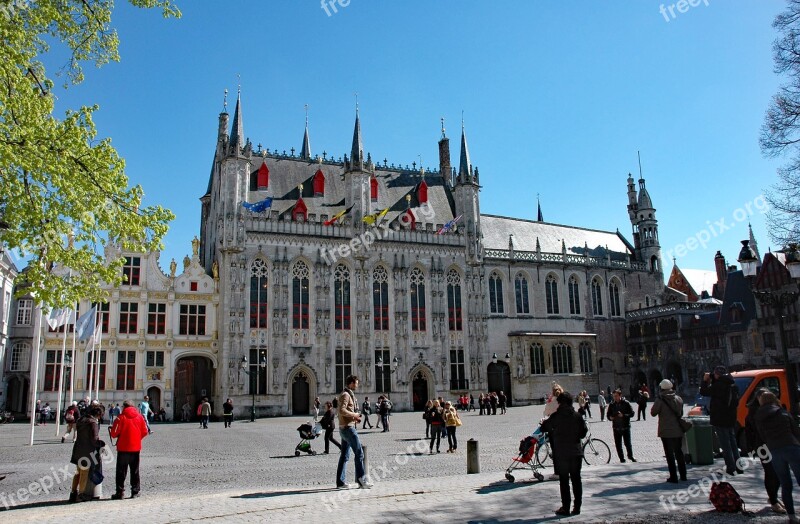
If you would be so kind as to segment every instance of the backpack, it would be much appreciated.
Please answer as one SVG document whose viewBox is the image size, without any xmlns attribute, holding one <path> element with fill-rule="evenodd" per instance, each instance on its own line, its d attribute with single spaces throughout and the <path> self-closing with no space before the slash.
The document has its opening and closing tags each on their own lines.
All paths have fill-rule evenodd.
<svg viewBox="0 0 800 524">
<path fill-rule="evenodd" d="M 733 486 L 727 482 L 716 482 L 712 484 L 709 496 L 709 500 L 717 511 L 728 513 L 734 513 L 743 512 L 745 508 L 743 500 Z"/>
<path fill-rule="evenodd" d="M 70 409 L 65 414 L 65 421 L 70 424 L 75 422 L 74 411 Z"/>
</svg>

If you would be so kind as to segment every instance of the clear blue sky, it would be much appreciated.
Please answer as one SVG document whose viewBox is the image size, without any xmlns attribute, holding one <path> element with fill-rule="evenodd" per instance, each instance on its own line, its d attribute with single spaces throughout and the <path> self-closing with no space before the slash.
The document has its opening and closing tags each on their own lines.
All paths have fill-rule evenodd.
<svg viewBox="0 0 800 524">
<path fill-rule="evenodd" d="M 100 104 L 96 119 L 100 137 L 109 136 L 126 161 L 130 182 L 143 185 L 149 204 L 161 204 L 176 212 L 161 260 L 162 268 L 190 251 L 190 239 L 199 232 L 199 199 L 206 189 L 225 87 L 234 101 L 240 73 L 245 135 L 271 149 L 301 148 L 305 104 L 309 104 L 312 152 L 339 156 L 350 150 L 354 115 L 354 92 L 359 95 L 365 150 L 392 163 L 410 164 L 421 156 L 426 166 L 436 167 L 440 117 L 445 117 L 455 165 L 463 109 L 473 163 L 480 168 L 482 212 L 535 219 L 536 193 L 540 193 L 545 221 L 614 231 L 617 227 L 630 239 L 626 192 L 627 172 L 638 176 L 637 150 L 641 150 L 644 175 L 657 212 L 666 269 L 673 267 L 666 253 L 705 230 L 722 218 L 735 226 L 677 260 L 680 267 L 713 270 L 713 254 L 719 249 L 734 264 L 748 221 L 737 210 L 756 200 L 774 180 L 779 161 L 763 159 L 756 142 L 766 109 L 781 80 L 772 71 L 773 18 L 786 4 L 777 0 L 708 0 L 666 22 L 658 1 L 636 0 L 605 2 L 524 0 L 499 2 L 406 0 L 399 2 L 355 0 L 328 16 L 317 0 L 208 2 L 177 0 L 184 17 L 173 21 L 118 1 L 114 24 L 119 32 L 122 61 L 97 70 L 88 65 L 85 84 L 59 93 L 59 111 L 82 104 Z M 753 227 L 763 253 L 769 245 L 763 215 L 751 204 Z"/>
</svg>

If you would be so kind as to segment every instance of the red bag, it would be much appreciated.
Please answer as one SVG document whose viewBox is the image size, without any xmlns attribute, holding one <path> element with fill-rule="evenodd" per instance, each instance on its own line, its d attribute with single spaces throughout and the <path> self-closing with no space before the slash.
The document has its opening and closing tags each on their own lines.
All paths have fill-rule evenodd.
<svg viewBox="0 0 800 524">
<path fill-rule="evenodd" d="M 197 415 L 200 416 L 202 411 L 202 404 L 199 404 L 197 410 Z"/>
<path fill-rule="evenodd" d="M 717 511 L 728 513 L 734 513 L 743 512 L 745 508 L 744 503 L 740 496 L 733 486 L 727 482 L 714 482 L 711 488 L 709 496 L 709 500 Z"/>
</svg>

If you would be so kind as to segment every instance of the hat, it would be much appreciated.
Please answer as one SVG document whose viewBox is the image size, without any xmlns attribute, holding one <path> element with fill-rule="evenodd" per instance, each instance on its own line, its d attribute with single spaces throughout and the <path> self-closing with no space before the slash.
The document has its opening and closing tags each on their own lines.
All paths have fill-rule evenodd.
<svg viewBox="0 0 800 524">
<path fill-rule="evenodd" d="M 719 365 L 714 368 L 714 373 L 725 374 L 727 371 L 726 367 L 722 365 Z"/>
<path fill-rule="evenodd" d="M 667 379 L 665 379 L 661 381 L 659 385 L 661 390 L 669 390 L 673 389 L 673 385 L 671 381 Z"/>
</svg>

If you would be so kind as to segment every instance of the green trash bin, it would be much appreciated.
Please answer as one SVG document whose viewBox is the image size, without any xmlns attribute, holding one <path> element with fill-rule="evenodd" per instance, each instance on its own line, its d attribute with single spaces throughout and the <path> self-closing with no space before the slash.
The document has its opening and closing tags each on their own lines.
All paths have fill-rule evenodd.
<svg viewBox="0 0 800 524">
<path fill-rule="evenodd" d="M 693 464 L 698 465 L 710 465 L 714 463 L 713 450 L 713 429 L 710 423 L 710 418 L 706 416 L 686 417 L 692 423 L 692 427 L 686 434 L 687 446 Z"/>
</svg>

